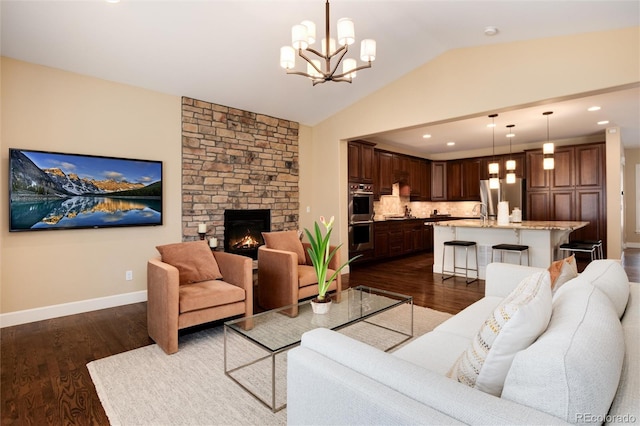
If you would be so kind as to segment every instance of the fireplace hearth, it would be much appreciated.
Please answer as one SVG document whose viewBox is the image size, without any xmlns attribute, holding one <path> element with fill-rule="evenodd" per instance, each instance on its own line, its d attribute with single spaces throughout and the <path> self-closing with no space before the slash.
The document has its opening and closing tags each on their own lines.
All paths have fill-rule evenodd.
<svg viewBox="0 0 640 426">
<path fill-rule="evenodd" d="M 224 251 L 242 255 L 257 259 L 258 247 L 264 244 L 264 240 L 261 233 L 271 231 L 271 215 L 269 209 L 251 209 L 249 210 L 225 210 L 224 217 Z"/>
</svg>

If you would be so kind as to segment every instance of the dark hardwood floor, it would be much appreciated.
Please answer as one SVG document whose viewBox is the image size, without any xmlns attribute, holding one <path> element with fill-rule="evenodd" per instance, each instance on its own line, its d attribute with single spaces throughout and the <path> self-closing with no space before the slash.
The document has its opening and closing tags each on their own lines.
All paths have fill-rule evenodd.
<svg viewBox="0 0 640 426">
<path fill-rule="evenodd" d="M 146 302 L 123 306 L 0 329 L 1 373 L 0 396 L 0 410 L 2 425 L 107 425 L 108 421 L 85 365 L 91 361 L 151 344 L 146 328 Z M 433 255 L 421 254 L 384 263 L 354 267 L 350 275 L 345 277 L 346 286 L 367 285 L 414 296 L 415 304 L 451 313 L 455 313 L 482 297 L 484 290 L 484 281 L 465 285 L 464 280 L 457 278 L 441 282 L 441 275 L 432 273 Z M 640 281 L 640 249 L 626 250 L 622 261 L 631 281 Z"/>
</svg>

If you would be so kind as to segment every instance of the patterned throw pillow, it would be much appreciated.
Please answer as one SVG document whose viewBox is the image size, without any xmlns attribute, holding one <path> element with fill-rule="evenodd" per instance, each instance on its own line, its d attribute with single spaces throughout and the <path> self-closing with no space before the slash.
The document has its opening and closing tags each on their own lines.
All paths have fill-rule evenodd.
<svg viewBox="0 0 640 426">
<path fill-rule="evenodd" d="M 548 270 L 531 275 L 524 279 L 512 293 L 507 296 L 486 320 L 472 341 L 470 346 L 458 359 L 447 374 L 447 376 L 469 386 L 496 396 L 500 396 L 507 373 L 516 354 L 531 345 L 546 328 L 550 320 L 552 310 L 550 276 Z"/>
</svg>

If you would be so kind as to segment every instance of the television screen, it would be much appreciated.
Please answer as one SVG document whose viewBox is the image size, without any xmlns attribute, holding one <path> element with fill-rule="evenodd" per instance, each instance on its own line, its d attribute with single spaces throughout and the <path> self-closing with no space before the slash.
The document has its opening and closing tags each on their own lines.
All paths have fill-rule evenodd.
<svg viewBox="0 0 640 426">
<path fill-rule="evenodd" d="M 16 149 L 10 148 L 9 153 L 9 163 L 10 231 L 18 231 L 162 225 L 162 161 L 154 161 Z"/>
</svg>

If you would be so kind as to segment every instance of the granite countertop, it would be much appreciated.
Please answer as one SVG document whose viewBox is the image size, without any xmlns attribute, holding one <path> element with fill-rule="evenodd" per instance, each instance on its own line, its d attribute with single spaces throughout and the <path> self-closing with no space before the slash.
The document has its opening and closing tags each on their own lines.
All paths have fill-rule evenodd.
<svg viewBox="0 0 640 426">
<path fill-rule="evenodd" d="M 543 230 L 568 230 L 573 231 L 587 226 L 590 222 L 580 221 L 524 221 L 517 223 L 511 223 L 504 225 L 498 225 L 497 220 L 490 220 L 483 223 L 483 221 L 478 219 L 472 219 L 468 220 L 442 221 L 437 222 L 436 226 L 458 227 L 479 228 L 493 228 L 516 229 Z"/>
<path fill-rule="evenodd" d="M 374 218 L 374 222 L 386 222 L 384 221 L 392 222 L 399 221 L 416 220 L 420 220 L 426 222 L 453 221 L 462 220 L 466 219 L 471 220 L 478 219 L 473 217 L 460 217 L 445 215 L 437 215 L 439 216 L 421 217 L 398 217 Z"/>
</svg>

